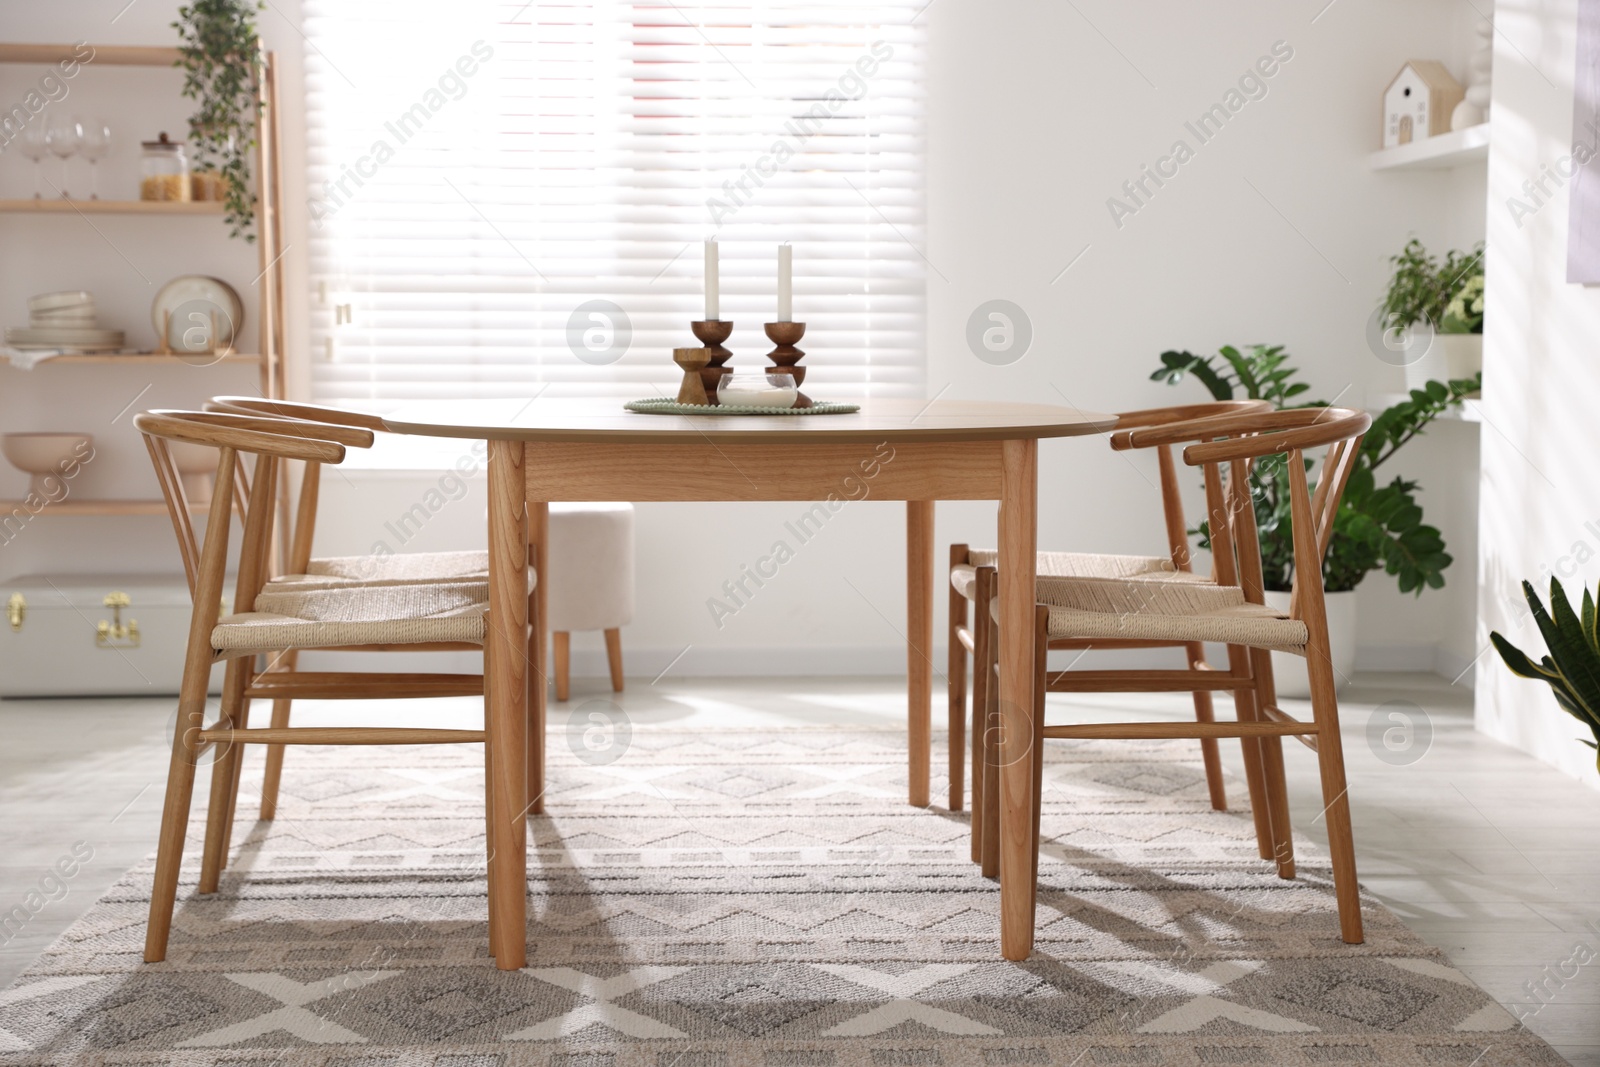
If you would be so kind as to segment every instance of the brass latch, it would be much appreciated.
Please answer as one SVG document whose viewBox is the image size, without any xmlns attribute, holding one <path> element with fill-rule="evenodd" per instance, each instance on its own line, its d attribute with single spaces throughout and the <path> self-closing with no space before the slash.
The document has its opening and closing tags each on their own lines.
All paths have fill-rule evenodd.
<svg viewBox="0 0 1600 1067">
<path fill-rule="evenodd" d="M 27 614 L 27 607 L 24 595 L 20 592 L 13 592 L 7 602 L 7 618 L 12 632 L 20 632 Z"/>
<path fill-rule="evenodd" d="M 140 634 L 137 620 L 131 619 L 124 625 L 121 618 L 121 610 L 131 606 L 131 599 L 126 593 L 113 592 L 106 595 L 102 602 L 104 606 L 112 609 L 113 617 L 112 621 L 100 620 L 96 626 L 96 646 L 104 648 L 137 648 L 140 644 Z"/>
</svg>

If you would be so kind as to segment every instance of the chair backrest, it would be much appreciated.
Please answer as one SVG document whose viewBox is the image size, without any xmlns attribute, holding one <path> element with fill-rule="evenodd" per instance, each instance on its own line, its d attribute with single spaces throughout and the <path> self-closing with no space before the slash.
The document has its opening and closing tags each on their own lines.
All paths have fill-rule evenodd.
<svg viewBox="0 0 1600 1067">
<path fill-rule="evenodd" d="M 214 397 L 204 405 L 205 411 L 248 417 L 268 418 L 295 423 L 356 428 L 372 433 L 386 431 L 382 419 L 375 415 L 291 401 L 245 396 L 225 395 Z M 286 572 L 303 573 L 309 561 L 314 537 L 321 476 L 321 464 L 306 463 L 302 473 L 285 565 Z M 370 441 L 360 447 L 370 447 Z"/>
<path fill-rule="evenodd" d="M 275 509 L 273 505 L 278 465 L 284 458 L 316 463 L 339 463 L 344 458 L 345 446 L 337 441 L 230 424 L 200 412 L 154 411 L 137 415 L 134 420 L 148 447 L 176 535 L 193 602 L 193 626 L 211 628 L 220 614 L 233 511 L 237 504 L 237 489 L 248 484 L 247 499 L 242 509 L 243 529 L 234 611 L 250 611 L 267 575 Z M 196 535 L 189 502 L 168 443 L 174 440 L 218 449 L 214 494 L 208 508 L 203 540 Z M 241 480 L 242 456 L 255 457 L 253 477 Z M 348 427 L 334 427 L 343 435 L 352 432 Z"/>
<path fill-rule="evenodd" d="M 1112 438 L 1113 447 L 1118 449 L 1152 447 L 1157 451 L 1163 512 L 1172 563 L 1177 570 L 1190 571 L 1192 563 L 1187 521 L 1184 512 L 1173 449 L 1174 444 L 1207 440 L 1202 424 L 1189 433 L 1187 427 L 1212 419 L 1271 411 L 1273 406 L 1266 400 L 1244 399 L 1171 406 L 1120 413 Z M 1236 577 L 1227 561 L 1228 553 L 1213 553 L 1213 578 L 1224 584 L 1234 584 Z M 1134 430 L 1182 426 L 1177 435 L 1168 434 L 1157 440 L 1132 442 Z M 1218 568 L 1219 555 L 1224 561 Z M 1229 543 L 1224 530 L 1224 544 Z M 1215 511 L 1208 503 L 1208 511 Z"/>
<path fill-rule="evenodd" d="M 205 405 L 206 410 L 301 420 L 324 424 L 350 426 L 382 433 L 386 428 L 382 418 L 371 414 L 291 401 L 244 396 L 217 396 Z"/>
<path fill-rule="evenodd" d="M 1261 560 L 1250 475 L 1254 462 L 1269 455 L 1284 455 L 1290 503 L 1294 561 L 1290 616 L 1325 634 L 1326 626 L 1322 569 L 1342 496 L 1359 454 L 1362 438 L 1372 421 L 1369 413 L 1351 409 L 1326 407 L 1284 410 L 1209 421 L 1213 440 L 1184 448 L 1185 463 L 1206 468 L 1208 487 L 1221 481 L 1220 466 L 1229 465 L 1226 494 L 1246 597 L 1261 603 Z M 1306 469 L 1306 450 L 1327 448 L 1314 492 L 1310 489 Z"/>
</svg>

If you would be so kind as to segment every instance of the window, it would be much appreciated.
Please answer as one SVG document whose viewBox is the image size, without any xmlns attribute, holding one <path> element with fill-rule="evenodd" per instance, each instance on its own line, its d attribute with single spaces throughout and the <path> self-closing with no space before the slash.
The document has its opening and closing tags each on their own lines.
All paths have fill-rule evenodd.
<svg viewBox="0 0 1600 1067">
<path fill-rule="evenodd" d="M 528 395 L 648 396 L 677 378 L 670 349 L 694 344 L 688 322 L 702 317 L 702 242 L 715 235 L 721 255 L 721 317 L 735 321 L 733 366 L 758 367 L 771 347 L 760 325 L 776 318 L 777 244 L 794 243 L 794 318 L 807 322 L 808 389 L 831 396 L 913 396 L 922 394 L 924 303 L 921 51 L 917 0 L 876 3 L 491 3 L 486 0 L 306 0 L 313 399 L 380 410 L 414 399 Z"/>
</svg>

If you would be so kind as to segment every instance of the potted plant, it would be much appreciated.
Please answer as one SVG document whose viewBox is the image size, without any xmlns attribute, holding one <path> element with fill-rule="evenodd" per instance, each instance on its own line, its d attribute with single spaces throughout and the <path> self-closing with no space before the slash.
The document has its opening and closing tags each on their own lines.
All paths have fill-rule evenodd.
<svg viewBox="0 0 1600 1067">
<path fill-rule="evenodd" d="M 1380 570 L 1394 577 L 1402 593 L 1416 593 L 1445 585 L 1444 572 L 1453 560 L 1438 529 L 1424 523 L 1417 481 L 1398 476 L 1380 482 L 1379 472 L 1403 445 L 1424 432 L 1432 421 L 1479 389 L 1479 377 L 1446 382 L 1432 381 L 1376 416 L 1365 436 L 1335 519 L 1323 574 L 1336 678 L 1346 680 L 1353 669 L 1356 639 L 1355 589 L 1370 573 Z M 1323 406 L 1324 401 L 1304 399 L 1311 386 L 1294 380 L 1298 373 L 1283 346 L 1254 345 L 1244 351 L 1224 345 L 1216 356 L 1198 356 L 1186 351 L 1166 351 L 1151 379 L 1175 384 L 1192 375 L 1218 400 L 1244 397 L 1269 400 L 1276 408 Z M 1262 458 L 1253 467 L 1252 492 L 1261 548 L 1267 603 L 1287 611 L 1293 578 L 1293 551 L 1285 456 Z M 1280 695 L 1309 695 L 1303 658 L 1274 652 L 1274 666 Z M 1210 549 L 1208 527 L 1203 523 L 1195 530 L 1202 548 Z"/>
<path fill-rule="evenodd" d="M 222 192 L 230 235 L 253 243 L 256 196 L 253 189 L 252 169 L 261 99 L 258 91 L 261 74 L 261 53 L 254 15 L 266 5 L 258 0 L 194 0 L 178 9 L 179 19 L 172 24 L 180 38 L 178 67 L 186 72 L 183 95 L 199 102 L 189 122 L 197 169 L 212 176 Z"/>
<path fill-rule="evenodd" d="M 1597 750 L 1597 766 L 1600 766 L 1600 635 L 1597 631 L 1596 601 L 1588 589 L 1584 589 L 1580 616 L 1574 612 L 1560 582 L 1552 577 L 1550 589 L 1550 610 L 1546 610 L 1529 581 L 1522 582 L 1524 594 L 1535 622 L 1546 644 L 1547 653 L 1537 665 L 1498 632 L 1491 632 L 1491 641 L 1508 667 L 1519 676 L 1544 681 L 1549 685 L 1560 707 L 1589 728 L 1596 740 L 1581 742 Z"/>
<path fill-rule="evenodd" d="M 1470 252 L 1448 251 L 1442 263 L 1430 254 L 1418 239 L 1411 238 L 1399 255 L 1390 258 L 1395 270 L 1380 308 L 1385 328 L 1405 333 L 1405 382 L 1408 389 L 1422 388 L 1431 380 L 1463 380 L 1481 372 L 1484 295 L 1483 247 L 1481 243 Z"/>
</svg>

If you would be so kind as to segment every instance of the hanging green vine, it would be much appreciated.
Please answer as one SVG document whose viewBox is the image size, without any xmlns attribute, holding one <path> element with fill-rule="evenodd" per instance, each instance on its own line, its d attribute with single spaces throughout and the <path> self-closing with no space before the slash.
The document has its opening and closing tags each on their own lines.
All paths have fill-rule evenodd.
<svg viewBox="0 0 1600 1067">
<path fill-rule="evenodd" d="M 252 153 L 257 144 L 260 100 L 257 90 L 261 76 L 256 13 L 266 5 L 248 0 L 195 0 L 179 8 L 179 19 L 171 25 L 179 32 L 181 57 L 177 65 L 186 72 L 183 95 L 200 103 L 188 124 L 197 164 L 214 169 L 222 181 L 230 235 L 253 243 L 256 200 L 251 172 Z"/>
</svg>

